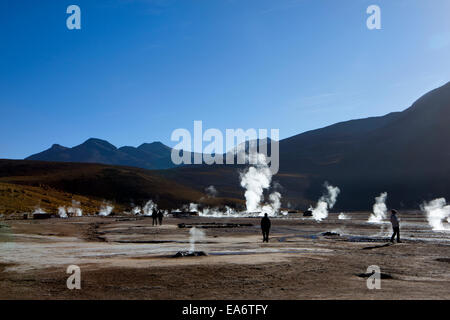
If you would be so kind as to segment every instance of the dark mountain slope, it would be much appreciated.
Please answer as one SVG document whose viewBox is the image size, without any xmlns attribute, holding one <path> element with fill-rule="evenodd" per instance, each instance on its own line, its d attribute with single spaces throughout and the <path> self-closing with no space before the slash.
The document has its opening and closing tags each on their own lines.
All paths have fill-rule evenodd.
<svg viewBox="0 0 450 320">
<path fill-rule="evenodd" d="M 450 199 L 450 152 L 448 147 L 450 139 L 450 83 L 441 87 L 428 93 L 419 99 L 409 108 L 402 112 L 391 113 L 386 116 L 355 120 L 340 123 L 320 129 L 311 131 L 280 141 L 280 172 L 273 180 L 280 182 L 283 187 L 284 206 L 288 202 L 302 208 L 318 199 L 323 191 L 323 184 L 326 180 L 342 189 L 336 206 L 336 210 L 370 210 L 375 196 L 385 191 L 389 193 L 388 204 L 395 207 L 417 209 L 423 201 L 442 196 Z M 187 184 L 191 181 L 195 181 L 194 187 L 202 188 L 208 184 L 216 184 L 219 191 L 231 195 L 240 190 L 238 173 L 239 166 L 228 166 L 224 168 L 202 166 L 176 169 L 172 177 Z"/>
</svg>

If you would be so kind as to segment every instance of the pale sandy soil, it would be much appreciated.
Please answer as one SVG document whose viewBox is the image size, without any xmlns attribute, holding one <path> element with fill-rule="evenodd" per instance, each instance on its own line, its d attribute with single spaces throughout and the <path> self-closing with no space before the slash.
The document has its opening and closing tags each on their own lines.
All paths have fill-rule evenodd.
<svg viewBox="0 0 450 320">
<path fill-rule="evenodd" d="M 0 221 L 0 299 L 450 299 L 450 234 L 431 231 L 421 214 L 403 214 L 402 219 L 403 244 L 386 245 L 390 230 L 389 224 L 375 225 L 366 223 L 368 213 L 353 213 L 350 220 L 337 220 L 334 214 L 321 223 L 306 219 L 272 219 L 271 243 L 262 244 L 258 219 L 251 218 L 233 219 L 207 218 L 165 219 L 163 226 L 153 227 L 149 218 L 127 219 L 115 217 L 87 217 L 67 219 Z M 189 248 L 189 228 L 178 228 L 177 223 L 206 223 L 249 223 L 254 225 L 235 228 L 214 228 L 202 229 L 207 236 L 196 245 L 196 250 L 204 250 L 209 256 L 199 257 L 171 258 L 175 253 Z M 381 290 L 369 290 L 366 285 L 366 279 L 358 276 L 373 264 L 379 266 L 383 274 L 389 275 L 393 279 L 381 279 Z M 81 268 L 82 290 L 69 290 L 66 286 L 66 267 L 73 264 Z M 325 231 L 337 232 L 341 236 L 322 236 Z"/>
</svg>

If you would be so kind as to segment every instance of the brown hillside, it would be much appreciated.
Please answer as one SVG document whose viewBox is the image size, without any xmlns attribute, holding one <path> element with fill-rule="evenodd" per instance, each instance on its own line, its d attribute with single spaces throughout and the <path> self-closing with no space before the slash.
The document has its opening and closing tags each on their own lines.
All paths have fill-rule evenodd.
<svg viewBox="0 0 450 320">
<path fill-rule="evenodd" d="M 10 213 L 15 212 L 32 211 L 38 205 L 52 212 L 56 212 L 59 205 L 63 204 L 70 205 L 72 198 L 81 202 L 87 212 L 95 212 L 103 201 L 107 200 L 116 204 L 116 208 L 126 209 L 134 205 L 142 205 L 150 199 L 154 200 L 162 208 L 168 209 L 177 208 L 189 202 L 200 202 L 208 205 L 231 204 L 239 202 L 235 199 L 215 198 L 208 198 L 203 192 L 195 190 L 162 176 L 158 172 L 137 168 L 95 164 L 10 160 L 0 160 L 0 167 L 1 201 L 0 212 Z"/>
</svg>

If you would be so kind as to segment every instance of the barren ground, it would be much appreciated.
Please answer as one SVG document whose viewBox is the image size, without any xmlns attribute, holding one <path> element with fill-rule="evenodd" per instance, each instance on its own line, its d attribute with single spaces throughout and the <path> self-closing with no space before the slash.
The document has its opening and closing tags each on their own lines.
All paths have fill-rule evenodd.
<svg viewBox="0 0 450 320">
<path fill-rule="evenodd" d="M 151 218 L 107 217 L 86 217 L 66 219 L 28 220 L 0 220 L 0 299 L 450 299 L 450 234 L 431 231 L 421 213 L 402 214 L 401 230 L 404 243 L 387 245 L 390 228 L 389 224 L 377 225 L 365 223 L 369 213 L 352 213 L 349 220 L 337 220 L 334 213 L 321 224 L 307 218 L 272 219 L 271 241 L 267 245 L 261 242 L 259 219 L 253 218 L 229 219 L 196 217 L 183 219 L 165 218 L 163 226 L 153 227 Z M 204 228 L 206 237 L 196 244 L 196 250 L 205 251 L 209 256 L 176 258 L 172 257 L 177 251 L 189 249 L 189 228 L 178 228 L 179 223 L 194 224 L 211 223 L 244 223 L 253 225 L 230 228 Z M 390 278 L 381 280 L 381 290 L 369 290 L 366 285 L 366 278 L 360 277 L 372 265 L 376 265 Z M 73 263 L 81 268 L 81 290 L 68 290 L 66 268 Z M 326 231 L 339 233 L 339 235 L 323 236 Z"/>
</svg>

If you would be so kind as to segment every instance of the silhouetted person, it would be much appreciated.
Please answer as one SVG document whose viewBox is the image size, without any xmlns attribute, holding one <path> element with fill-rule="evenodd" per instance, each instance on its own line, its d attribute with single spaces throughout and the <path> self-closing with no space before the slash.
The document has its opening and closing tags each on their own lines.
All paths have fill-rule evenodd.
<svg viewBox="0 0 450 320">
<path fill-rule="evenodd" d="M 159 225 L 162 225 L 163 216 L 163 212 L 162 210 L 158 210 L 158 217 Z"/>
<path fill-rule="evenodd" d="M 263 235 L 263 242 L 269 242 L 269 233 L 271 225 L 271 222 L 266 212 L 264 216 L 261 220 L 261 227 Z"/>
<path fill-rule="evenodd" d="M 393 230 L 393 234 L 391 238 L 391 242 L 393 243 L 396 235 L 397 235 L 397 242 L 400 243 L 401 243 L 400 239 L 399 220 L 397 216 L 397 212 L 394 208 L 392 211 L 391 209 L 391 218 L 390 218 Z"/>
<path fill-rule="evenodd" d="M 158 225 L 157 217 L 157 213 L 155 209 L 152 213 L 152 226 L 157 225 Z"/>
</svg>

